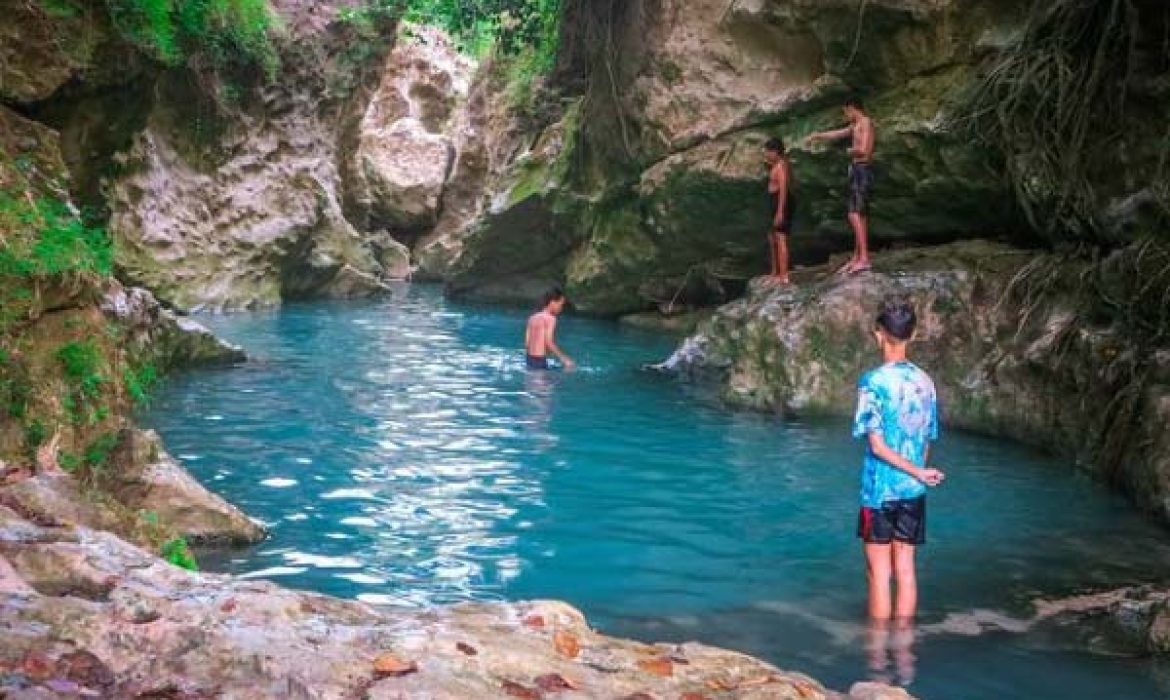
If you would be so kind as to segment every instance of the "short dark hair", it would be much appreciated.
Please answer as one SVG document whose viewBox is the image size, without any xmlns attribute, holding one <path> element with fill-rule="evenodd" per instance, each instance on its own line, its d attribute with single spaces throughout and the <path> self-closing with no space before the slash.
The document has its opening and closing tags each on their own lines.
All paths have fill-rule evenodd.
<svg viewBox="0 0 1170 700">
<path fill-rule="evenodd" d="M 782 154 L 784 154 L 786 149 L 782 139 L 773 137 L 767 140 L 764 146 L 764 150 Z"/>
<path fill-rule="evenodd" d="M 540 307 L 543 308 L 547 307 L 552 302 L 565 298 L 565 295 L 563 291 L 560 287 L 553 287 L 546 292 L 542 297 Z"/>
<path fill-rule="evenodd" d="M 855 108 L 859 110 L 864 110 L 862 102 L 860 98 L 856 96 L 853 96 L 846 99 L 844 103 L 844 107 L 850 107 Z"/>
<path fill-rule="evenodd" d="M 913 303 L 908 299 L 900 297 L 890 297 L 882 301 L 876 320 L 876 326 L 884 331 L 894 338 L 900 341 L 908 341 L 913 336 L 917 323 L 917 318 Z"/>
</svg>

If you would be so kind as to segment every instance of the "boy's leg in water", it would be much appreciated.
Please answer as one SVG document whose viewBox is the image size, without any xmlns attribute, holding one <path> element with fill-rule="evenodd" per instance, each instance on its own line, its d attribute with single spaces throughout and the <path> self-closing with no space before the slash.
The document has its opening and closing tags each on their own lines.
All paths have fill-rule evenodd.
<svg viewBox="0 0 1170 700">
<path fill-rule="evenodd" d="M 894 611 L 894 617 L 898 619 L 911 619 L 916 615 L 917 597 L 917 591 L 915 561 L 915 545 L 902 542 L 893 541 L 893 560 L 894 574 L 897 590 Z"/>
<path fill-rule="evenodd" d="M 866 649 L 870 679 L 889 684 L 895 680 L 888 674 L 890 663 L 889 653 L 890 641 L 890 619 L 870 619 L 866 631 Z"/>
<path fill-rule="evenodd" d="M 913 646 L 915 639 L 915 632 L 912 619 L 895 619 L 893 623 L 893 630 L 890 641 L 890 649 L 899 683 L 903 685 L 909 685 L 914 682 L 916 675 L 916 657 L 914 653 Z"/>
<path fill-rule="evenodd" d="M 865 543 L 864 548 L 868 586 L 868 611 L 870 619 L 890 619 L 892 611 L 890 588 L 892 568 L 891 544 Z"/>
</svg>

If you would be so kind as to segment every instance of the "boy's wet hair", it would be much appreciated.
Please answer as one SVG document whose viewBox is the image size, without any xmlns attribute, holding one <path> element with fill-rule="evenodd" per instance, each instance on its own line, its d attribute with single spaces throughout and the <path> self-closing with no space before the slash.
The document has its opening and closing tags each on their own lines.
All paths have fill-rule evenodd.
<svg viewBox="0 0 1170 700">
<path fill-rule="evenodd" d="M 864 110 L 862 102 L 860 98 L 856 96 L 854 96 L 846 99 L 844 103 L 844 107 L 849 108 L 854 108 L 860 110 Z"/>
<path fill-rule="evenodd" d="M 910 300 L 904 298 L 892 297 L 883 301 L 876 319 L 876 326 L 884 331 L 893 338 L 900 341 L 907 341 L 911 339 L 916 328 L 917 321 L 915 309 Z"/>
<path fill-rule="evenodd" d="M 770 138 L 764 145 L 765 150 L 777 153 L 783 155 L 786 149 L 783 141 L 779 138 Z"/>
<path fill-rule="evenodd" d="M 564 299 L 565 295 L 563 291 L 560 287 L 553 287 L 544 294 L 541 301 L 540 308 L 545 308 L 551 303 L 558 300 Z"/>
</svg>

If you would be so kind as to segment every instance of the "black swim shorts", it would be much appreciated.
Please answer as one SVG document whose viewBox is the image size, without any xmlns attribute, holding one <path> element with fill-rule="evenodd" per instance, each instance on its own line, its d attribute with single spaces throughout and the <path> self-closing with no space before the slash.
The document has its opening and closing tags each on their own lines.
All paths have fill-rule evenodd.
<svg viewBox="0 0 1170 700">
<path fill-rule="evenodd" d="M 786 198 L 785 203 L 785 208 L 784 217 L 779 227 L 774 227 L 773 234 L 778 234 L 787 235 L 791 234 L 793 219 L 796 212 L 796 203 L 791 191 Z"/>
<path fill-rule="evenodd" d="M 923 545 L 926 540 L 926 512 L 925 495 L 911 499 L 886 501 L 880 508 L 862 507 L 859 514 L 858 527 L 858 536 L 866 543 L 887 544 L 894 540 L 913 545 Z"/>
<path fill-rule="evenodd" d="M 849 192 L 848 197 L 848 213 L 866 213 L 873 186 L 873 172 L 870 163 L 851 163 L 849 168 L 848 179 Z"/>
<path fill-rule="evenodd" d="M 526 367 L 531 370 L 545 370 L 550 369 L 547 357 L 540 356 L 526 355 Z"/>
</svg>

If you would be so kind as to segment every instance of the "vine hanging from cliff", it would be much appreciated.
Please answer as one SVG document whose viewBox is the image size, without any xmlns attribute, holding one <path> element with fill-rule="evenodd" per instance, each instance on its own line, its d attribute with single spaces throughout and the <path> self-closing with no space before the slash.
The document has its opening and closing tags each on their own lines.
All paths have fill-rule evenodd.
<svg viewBox="0 0 1170 700">
<path fill-rule="evenodd" d="M 1019 38 L 997 57 L 965 107 L 962 120 L 973 136 L 1000 154 L 1017 200 L 1034 229 L 1049 240 L 1094 244 L 1103 240 L 1099 195 L 1102 176 L 1108 176 L 1123 129 L 1139 15 L 1132 0 L 1039 0 L 1034 3 Z"/>
</svg>

